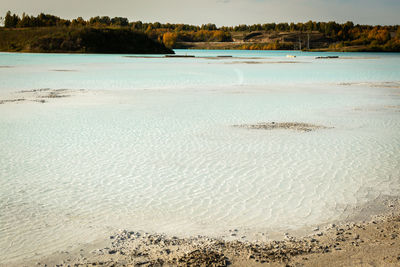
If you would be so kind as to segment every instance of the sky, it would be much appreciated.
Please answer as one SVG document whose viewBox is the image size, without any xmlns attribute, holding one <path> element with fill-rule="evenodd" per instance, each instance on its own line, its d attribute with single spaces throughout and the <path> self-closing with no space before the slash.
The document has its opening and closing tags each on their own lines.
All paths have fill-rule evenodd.
<svg viewBox="0 0 400 267">
<path fill-rule="evenodd" d="M 276 22 L 306 22 L 310 20 L 317 21 L 334 21 L 342 23 L 348 21 L 352 21 L 356 24 L 383 25 L 400 25 L 400 0 L 184 0 L 61 0 L 0 0 L 0 16 L 4 17 L 7 10 L 20 15 L 24 12 L 30 15 L 36 15 L 42 12 L 59 16 L 63 18 L 70 19 L 81 16 L 85 19 L 96 16 L 127 17 L 130 21 L 157 22 L 183 23 L 199 25 L 209 23 L 214 23 L 218 26 L 230 26 L 242 24 L 252 24 Z"/>
</svg>

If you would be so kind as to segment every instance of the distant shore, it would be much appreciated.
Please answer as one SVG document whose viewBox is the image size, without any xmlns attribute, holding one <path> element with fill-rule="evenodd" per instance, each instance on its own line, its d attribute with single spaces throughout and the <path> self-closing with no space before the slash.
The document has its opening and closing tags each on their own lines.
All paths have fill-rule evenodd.
<svg viewBox="0 0 400 267">
<path fill-rule="evenodd" d="M 12 14 L 8 11 L 4 19 L 4 27 L 0 27 L 0 51 L 41 52 L 110 53 L 130 53 L 135 54 L 152 53 L 156 54 L 171 53 L 171 49 L 199 49 L 274 50 L 288 50 L 330 52 L 400 52 L 400 27 L 396 25 L 357 25 L 349 21 L 345 23 L 309 21 L 305 23 L 269 23 L 249 25 L 225 26 L 218 27 L 212 23 L 200 25 L 179 24 L 169 23 L 163 24 L 158 22 L 150 23 L 144 23 L 140 21 L 130 22 L 127 18 L 119 17 L 98 16 L 85 20 L 81 17 L 71 20 L 63 19 L 57 16 L 42 13 L 36 16 Z"/>
<path fill-rule="evenodd" d="M 176 44 L 177 48 L 188 49 L 211 50 L 272 50 L 276 49 L 263 49 L 263 47 L 269 45 L 265 43 L 253 42 L 181 42 Z M 380 52 L 384 53 L 393 52 L 399 52 L 396 50 L 385 50 L 378 47 L 371 47 L 364 45 L 360 45 L 358 46 L 350 46 L 334 48 L 330 47 L 326 47 L 307 49 L 301 51 L 308 52 Z M 292 48 L 288 50 L 287 46 L 285 49 L 277 49 L 280 50 L 285 50 L 300 51 Z"/>
</svg>

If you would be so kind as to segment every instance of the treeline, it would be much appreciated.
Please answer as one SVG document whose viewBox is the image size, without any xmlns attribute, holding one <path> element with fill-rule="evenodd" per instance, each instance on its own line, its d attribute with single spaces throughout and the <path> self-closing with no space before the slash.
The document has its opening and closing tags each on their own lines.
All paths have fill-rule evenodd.
<svg viewBox="0 0 400 267">
<path fill-rule="evenodd" d="M 42 27 L 62 26 L 63 27 L 80 27 L 113 28 L 126 27 L 138 31 L 143 32 L 152 39 L 163 43 L 170 47 L 177 47 L 179 42 L 230 42 L 234 40 L 232 36 L 239 32 L 253 32 L 258 31 L 274 33 L 289 32 L 310 33 L 317 32 L 322 34 L 331 41 L 330 49 L 338 49 L 349 46 L 365 46 L 377 51 L 400 51 L 400 28 L 398 25 L 394 26 L 384 26 L 356 25 L 352 22 L 348 22 L 341 24 L 334 22 L 319 22 L 309 21 L 305 23 L 274 23 L 247 25 L 241 25 L 229 27 L 218 27 L 214 24 L 210 23 L 201 25 L 175 24 L 168 23 L 164 24 L 158 22 L 152 23 L 144 23 L 140 21 L 130 22 L 127 18 L 119 17 L 98 16 L 85 20 L 81 17 L 70 20 L 63 19 L 59 17 L 42 13 L 35 17 L 26 15 L 24 12 L 21 17 L 8 11 L 4 19 L 4 27 L 9 28 Z M 270 44 L 262 44 L 252 47 L 255 49 L 282 49 L 290 46 L 283 43 L 277 44 L 275 42 Z M 250 46 L 250 44 L 243 44 L 244 48 Z"/>
<path fill-rule="evenodd" d="M 319 32 L 324 34 L 328 37 L 338 37 L 344 39 L 348 38 L 350 34 L 349 32 L 356 29 L 357 31 L 371 30 L 374 28 L 384 28 L 390 31 L 396 31 L 399 26 L 386 26 L 356 25 L 351 21 L 341 24 L 337 23 L 333 21 L 327 22 L 321 22 L 309 21 L 305 23 L 277 23 L 260 24 L 248 25 L 240 25 L 232 27 L 221 27 L 221 29 L 234 32 L 243 31 L 264 31 L 287 32 Z"/>
<path fill-rule="evenodd" d="M 161 29 L 165 31 L 172 31 L 176 32 L 189 31 L 197 32 L 198 31 L 215 31 L 217 30 L 225 32 L 262 31 L 287 32 L 312 32 L 316 31 L 325 34 L 327 37 L 338 38 L 338 40 L 346 40 L 350 38 L 354 38 L 361 32 L 369 31 L 379 29 L 390 31 L 397 31 L 400 25 L 390 26 L 355 25 L 351 21 L 341 24 L 334 22 L 321 22 L 309 21 L 305 23 L 269 23 L 265 24 L 241 25 L 228 27 L 224 26 L 218 28 L 215 24 L 210 23 L 201 25 L 177 24 L 168 23 L 164 24 L 158 22 L 152 23 L 144 23 L 140 21 L 130 22 L 127 18 L 121 17 L 117 17 L 111 18 L 107 16 L 98 16 L 85 20 L 81 17 L 72 20 L 68 20 L 52 15 L 42 13 L 35 17 L 26 15 L 24 12 L 21 17 L 8 11 L 4 19 L 4 27 L 9 28 L 38 27 L 49 26 L 87 26 L 106 27 L 110 26 L 129 27 L 141 31 L 148 31 Z"/>
<path fill-rule="evenodd" d="M 130 22 L 127 18 L 119 17 L 111 18 L 107 16 L 99 16 L 93 17 L 88 20 L 85 20 L 81 17 L 70 20 L 63 19 L 57 16 L 42 13 L 37 16 L 30 16 L 23 13 L 21 17 L 8 11 L 4 19 L 4 27 L 9 28 L 39 27 L 48 26 L 93 26 L 102 27 L 115 26 L 130 27 L 137 30 L 144 31 L 154 29 L 165 29 L 173 31 L 181 31 L 218 30 L 217 26 L 211 23 L 200 26 L 184 24 L 169 24 L 171 23 L 162 24 L 158 22 L 152 23 L 144 23 L 140 21 Z"/>
<path fill-rule="evenodd" d="M 4 28 L 16 28 L 37 27 L 60 26 L 71 26 L 71 21 L 59 18 L 59 17 L 51 15 L 41 13 L 37 17 L 25 15 L 27 14 L 23 13 L 21 18 L 16 14 L 12 14 L 8 11 L 4 19 Z"/>
<path fill-rule="evenodd" d="M 33 16 L 29 16 L 23 13 L 21 17 L 8 11 L 4 19 L 4 28 L 11 28 L 44 27 L 60 26 L 67 27 L 94 27 L 98 28 L 107 27 L 128 27 L 134 30 L 145 32 L 151 39 L 161 41 L 164 39 L 169 40 L 168 43 L 172 46 L 176 43 L 171 41 L 194 42 L 206 42 L 213 41 L 217 42 L 232 41 L 230 33 L 222 30 L 218 30 L 215 24 L 206 24 L 201 26 L 197 26 L 184 24 L 162 24 L 158 22 L 152 23 L 142 23 L 141 21 L 131 22 L 126 18 L 120 17 L 111 18 L 107 16 L 98 16 L 85 20 L 81 17 L 75 18 L 77 19 L 68 20 L 52 15 L 42 13 L 35 17 Z M 174 35 L 163 36 L 168 32 L 174 32 Z"/>
</svg>

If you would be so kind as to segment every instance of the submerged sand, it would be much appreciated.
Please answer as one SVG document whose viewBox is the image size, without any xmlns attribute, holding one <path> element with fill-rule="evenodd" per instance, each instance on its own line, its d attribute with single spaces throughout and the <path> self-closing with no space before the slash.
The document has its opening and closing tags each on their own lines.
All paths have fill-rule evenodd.
<svg viewBox="0 0 400 267">
<path fill-rule="evenodd" d="M 289 233 L 285 235 L 284 239 L 274 239 L 267 241 L 253 241 L 241 239 L 242 234 L 241 230 L 232 229 L 229 235 L 232 239 L 204 236 L 188 237 L 174 236 L 157 233 L 149 233 L 135 230 L 121 230 L 107 237 L 107 240 L 82 246 L 77 249 L 68 249 L 48 256 L 14 264 L 8 264 L 3 266 L 156 266 L 307 266 L 400 266 L 400 217 L 399 213 L 400 201 L 392 200 L 386 203 L 390 212 L 370 221 L 363 221 L 357 218 L 350 222 L 320 227 L 315 227 L 313 234 L 300 236 Z M 21 91 L 6 99 L 4 105 L 12 102 L 44 100 L 51 102 L 76 94 L 82 91 L 38 89 L 37 90 Z M 297 122 L 268 122 L 266 123 L 233 125 L 238 128 L 268 130 L 278 129 L 305 132 L 330 128 L 326 126 Z M 373 209 L 368 209 L 370 213 L 375 213 Z"/>
</svg>

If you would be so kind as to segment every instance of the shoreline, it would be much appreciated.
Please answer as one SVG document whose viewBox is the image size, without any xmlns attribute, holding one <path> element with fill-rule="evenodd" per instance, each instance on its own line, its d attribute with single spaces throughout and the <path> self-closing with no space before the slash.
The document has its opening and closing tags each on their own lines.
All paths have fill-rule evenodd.
<svg viewBox="0 0 400 267">
<path fill-rule="evenodd" d="M 237 229 L 229 230 L 231 236 L 227 238 L 204 236 L 179 237 L 160 233 L 150 233 L 143 231 L 119 230 L 102 239 L 95 242 L 74 247 L 73 249 L 60 251 L 33 259 L 1 263 L 0 266 L 132 266 L 362 266 L 366 265 L 389 266 L 400 266 L 400 253 L 397 248 L 400 247 L 400 198 L 394 197 L 381 197 L 379 203 L 384 205 L 385 209 L 377 213 L 367 214 L 365 210 L 377 212 L 373 207 L 377 208 L 374 200 L 360 208 L 360 213 L 340 222 L 332 222 L 311 227 L 306 230 L 281 233 L 282 238 L 274 237 L 266 241 L 254 240 L 240 240 L 241 231 Z"/>
<path fill-rule="evenodd" d="M 265 49 L 253 50 L 249 49 L 227 48 L 215 46 L 205 47 L 195 47 L 182 48 L 178 47 L 172 50 L 205 50 L 203 51 L 212 50 L 235 51 L 266 51 L 275 52 L 284 51 L 290 53 L 294 52 L 311 53 L 360 53 L 367 54 L 374 53 L 383 54 L 387 54 L 391 53 L 400 54 L 399 51 L 368 50 L 364 49 L 356 50 L 358 49 L 341 49 L 343 50 L 335 49 L 324 49 L 296 50 L 292 50 L 278 49 L 274 50 L 270 49 Z M 162 58 L 166 55 L 173 55 L 175 54 L 147 53 L 132 53 L 98 52 L 84 52 L 63 50 L 51 51 L 42 51 L 20 50 L 0 50 L 0 53 L 6 53 L 29 54 L 55 54 L 78 55 L 133 55 L 128 57 L 140 57 L 140 55 L 156 55 Z M 220 58 L 223 59 L 230 59 L 228 58 Z"/>
<path fill-rule="evenodd" d="M 297 50 L 299 49 L 266 49 L 260 48 L 252 49 L 249 47 L 256 46 L 261 46 L 267 44 L 262 42 L 240 41 L 234 41 L 232 42 L 177 42 L 175 49 L 186 49 L 190 50 L 194 49 L 203 50 L 245 50 L 268 51 L 285 51 L 320 52 L 356 52 L 369 53 L 373 52 L 384 53 L 399 53 L 399 51 L 393 50 L 385 50 L 380 47 L 376 47 L 372 48 L 365 45 L 351 46 L 345 46 L 338 48 L 320 47 L 316 48 Z"/>
</svg>

